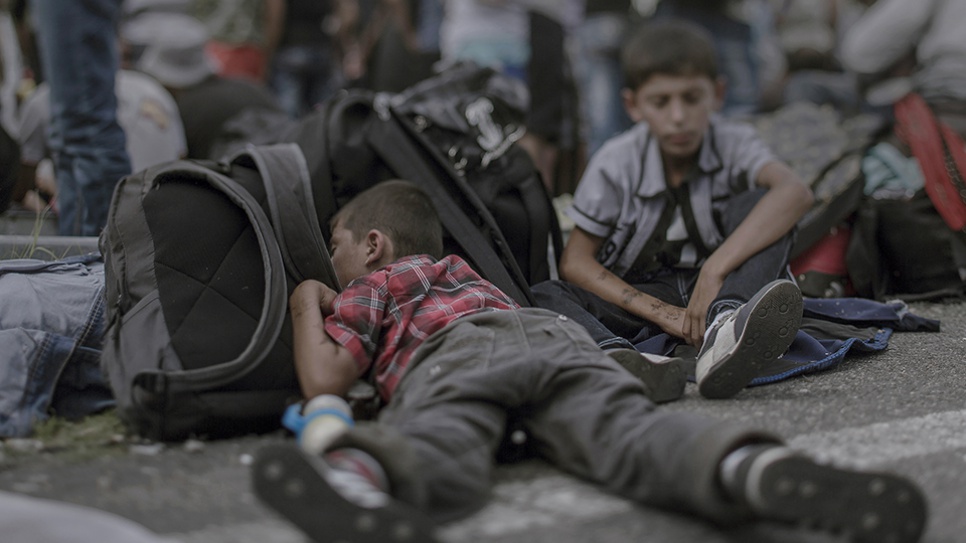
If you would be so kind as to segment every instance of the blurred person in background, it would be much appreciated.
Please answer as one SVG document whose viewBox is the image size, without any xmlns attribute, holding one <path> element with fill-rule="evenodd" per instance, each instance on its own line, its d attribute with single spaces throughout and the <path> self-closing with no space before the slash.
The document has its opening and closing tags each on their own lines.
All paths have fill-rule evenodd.
<svg viewBox="0 0 966 543">
<path fill-rule="evenodd" d="M 338 30 L 337 14 L 338 0 L 287 0 L 280 41 L 270 64 L 270 85 L 284 110 L 293 118 L 299 118 L 319 103 L 331 96 L 344 85 L 345 79 L 341 73 L 340 48 L 335 35 Z"/>
<path fill-rule="evenodd" d="M 59 210 L 58 229 L 61 235 L 98 236 L 105 223 L 112 193 L 118 180 L 131 172 L 130 158 L 127 153 L 125 135 L 117 120 L 117 99 L 115 93 L 115 77 L 120 64 L 116 29 L 121 7 L 121 0 L 86 0 L 82 2 L 65 2 L 57 0 L 30 0 L 44 76 L 50 87 L 51 127 L 49 141 L 57 174 Z"/>
<path fill-rule="evenodd" d="M 221 76 L 246 78 L 258 83 L 266 83 L 270 62 L 273 57 L 281 35 L 285 18 L 286 0 L 193 0 L 192 13 L 205 24 L 209 34 L 209 41 L 206 45 L 206 52 L 214 60 L 216 72 Z"/>
<path fill-rule="evenodd" d="M 127 22 L 121 34 L 127 50 L 138 53 L 124 60 L 135 69 L 151 76 L 163 85 L 172 95 L 178 107 L 187 142 L 187 158 L 218 159 L 223 157 L 211 156 L 212 147 L 219 136 L 225 122 L 246 109 L 264 109 L 281 113 L 282 109 L 274 95 L 265 84 L 259 84 L 243 78 L 224 77 L 216 73 L 216 67 L 205 51 L 208 35 L 204 25 L 194 17 L 180 13 L 153 13 L 146 13 Z"/>
</svg>

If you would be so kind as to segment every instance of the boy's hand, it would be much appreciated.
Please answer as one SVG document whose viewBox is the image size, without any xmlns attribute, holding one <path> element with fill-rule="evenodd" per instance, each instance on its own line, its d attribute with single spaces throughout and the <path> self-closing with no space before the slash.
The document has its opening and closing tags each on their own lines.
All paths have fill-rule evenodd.
<svg viewBox="0 0 966 543">
<path fill-rule="evenodd" d="M 653 321 L 656 324 L 665 332 L 673 336 L 687 340 L 684 330 L 684 326 L 687 321 L 687 316 L 685 308 L 681 308 L 670 304 L 664 304 L 658 311 L 660 318 Z"/>
<path fill-rule="evenodd" d="M 333 303 L 338 294 L 332 288 L 318 281 L 310 279 L 302 282 L 294 289 L 289 300 L 289 304 L 293 317 L 297 317 L 310 310 L 319 310 L 324 317 L 333 313 Z"/>
<path fill-rule="evenodd" d="M 305 398 L 313 398 L 320 395 L 327 394 L 344 397 L 361 374 L 360 368 L 351 352 L 333 340 L 325 330 L 324 318 L 333 313 L 333 304 L 337 294 L 334 290 L 318 281 L 306 280 L 299 284 L 293 291 L 289 299 L 293 338 L 293 356 L 299 384 Z"/>
<path fill-rule="evenodd" d="M 683 337 L 688 343 L 697 347 L 701 346 L 706 328 L 706 317 L 708 309 L 720 291 L 724 278 L 711 273 L 706 273 L 702 270 L 694 287 L 689 304 L 685 312 L 685 317 L 683 325 Z"/>
</svg>

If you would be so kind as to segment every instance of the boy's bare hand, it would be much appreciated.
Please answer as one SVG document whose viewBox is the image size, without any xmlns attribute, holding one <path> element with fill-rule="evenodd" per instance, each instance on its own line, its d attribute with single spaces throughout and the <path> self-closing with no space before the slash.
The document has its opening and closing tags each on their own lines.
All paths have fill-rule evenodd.
<svg viewBox="0 0 966 543">
<path fill-rule="evenodd" d="M 686 321 L 686 313 L 684 308 L 668 304 L 662 302 L 662 306 L 653 308 L 657 313 L 658 318 L 654 322 L 665 332 L 673 336 L 687 340 L 687 336 L 684 335 L 683 327 Z"/>
<path fill-rule="evenodd" d="M 338 293 L 330 287 L 318 281 L 310 279 L 302 282 L 294 289 L 289 300 L 289 305 L 294 319 L 308 311 L 315 310 L 320 311 L 323 316 L 331 315 L 333 312 L 333 303 Z"/>
<path fill-rule="evenodd" d="M 693 291 L 687 308 L 685 312 L 685 317 L 683 326 L 684 338 L 688 343 L 697 347 L 701 346 L 706 328 L 706 317 L 708 309 L 720 291 L 723 281 L 722 277 L 702 271 L 699 276 Z"/>
</svg>

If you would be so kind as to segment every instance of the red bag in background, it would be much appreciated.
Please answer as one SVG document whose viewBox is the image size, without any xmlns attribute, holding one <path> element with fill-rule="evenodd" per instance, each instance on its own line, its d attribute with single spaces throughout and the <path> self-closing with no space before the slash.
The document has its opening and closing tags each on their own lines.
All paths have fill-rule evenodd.
<svg viewBox="0 0 966 543">
<path fill-rule="evenodd" d="M 896 133 L 910 148 L 924 174 L 925 190 L 931 201 L 949 228 L 955 231 L 963 231 L 966 226 L 966 185 L 962 176 L 966 169 L 966 145 L 961 137 L 946 124 L 938 120 L 919 94 L 910 93 L 895 104 Z"/>
<path fill-rule="evenodd" d="M 846 261 L 846 253 L 852 233 L 850 225 L 845 222 L 833 228 L 807 250 L 790 261 L 790 268 L 804 296 L 819 298 L 834 298 L 854 295 L 855 291 L 852 286 Z"/>
</svg>

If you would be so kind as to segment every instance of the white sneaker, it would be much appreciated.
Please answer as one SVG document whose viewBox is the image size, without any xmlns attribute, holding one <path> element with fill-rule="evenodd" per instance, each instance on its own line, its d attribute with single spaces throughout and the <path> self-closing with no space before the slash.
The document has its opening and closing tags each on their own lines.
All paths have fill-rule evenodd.
<svg viewBox="0 0 966 543">
<path fill-rule="evenodd" d="M 696 379 L 700 393 L 705 397 L 715 399 L 730 398 L 738 393 L 760 374 L 762 369 L 785 353 L 797 334 L 802 318 L 803 302 L 800 290 L 793 282 L 786 280 L 776 280 L 763 287 L 750 301 L 719 321 L 706 332 L 704 341 L 697 358 Z"/>
</svg>

